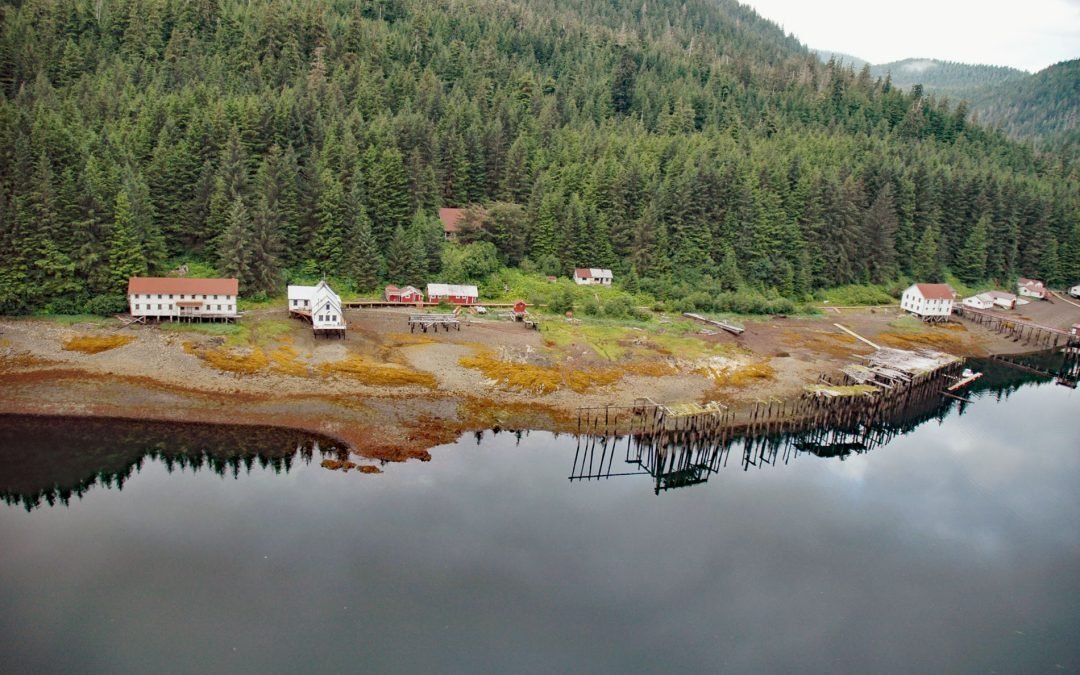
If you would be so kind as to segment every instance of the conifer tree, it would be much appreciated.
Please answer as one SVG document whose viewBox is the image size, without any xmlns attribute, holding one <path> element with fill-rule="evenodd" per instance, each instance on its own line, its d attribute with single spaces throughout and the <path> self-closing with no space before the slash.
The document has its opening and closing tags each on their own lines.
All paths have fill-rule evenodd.
<svg viewBox="0 0 1080 675">
<path fill-rule="evenodd" d="M 893 201 L 891 184 L 886 183 L 879 191 L 866 215 L 865 229 L 869 240 L 867 264 L 871 282 L 881 283 L 895 278 L 897 274 L 896 237 L 898 222 Z"/>
<path fill-rule="evenodd" d="M 117 194 L 114 209 L 114 221 L 110 237 L 108 259 L 110 274 L 109 291 L 113 293 L 124 293 L 130 277 L 147 275 L 147 266 L 137 234 L 130 200 L 126 191 L 121 191 Z"/>
<path fill-rule="evenodd" d="M 957 255 L 953 270 L 957 277 L 967 283 L 976 283 L 986 278 L 988 256 L 987 251 L 987 233 L 989 225 L 989 216 L 983 216 L 975 224 Z"/>
<path fill-rule="evenodd" d="M 931 225 L 924 230 L 915 250 L 915 258 L 912 270 L 917 282 L 939 282 L 944 280 L 944 271 L 941 262 L 938 247 L 939 238 L 936 225 Z"/>
<path fill-rule="evenodd" d="M 322 187 L 318 201 L 316 214 L 319 226 L 313 245 L 315 262 L 323 274 L 333 275 L 343 272 L 345 267 L 345 219 L 346 205 L 342 185 L 328 168 L 320 175 L 320 182 Z"/>
<path fill-rule="evenodd" d="M 353 281 L 357 289 L 361 291 L 368 291 L 374 289 L 377 285 L 381 276 L 383 263 L 382 257 L 378 249 L 367 214 L 363 209 L 356 211 L 349 238 L 348 263 L 347 274 Z"/>
<path fill-rule="evenodd" d="M 248 293 L 253 277 L 252 258 L 253 242 L 252 219 L 242 199 L 238 196 L 234 200 L 229 210 L 226 222 L 226 228 L 218 242 L 218 271 L 224 276 L 238 279 L 241 293 Z"/>
<path fill-rule="evenodd" d="M 282 250 L 282 233 L 281 215 L 271 204 L 267 195 L 263 195 L 256 206 L 252 219 L 249 292 L 271 294 L 277 290 L 281 282 L 280 257 Z"/>
<path fill-rule="evenodd" d="M 418 285 L 423 282 L 423 254 L 420 247 L 420 243 L 411 238 L 403 227 L 397 226 L 387 250 L 386 261 L 388 279 L 393 283 Z"/>
</svg>

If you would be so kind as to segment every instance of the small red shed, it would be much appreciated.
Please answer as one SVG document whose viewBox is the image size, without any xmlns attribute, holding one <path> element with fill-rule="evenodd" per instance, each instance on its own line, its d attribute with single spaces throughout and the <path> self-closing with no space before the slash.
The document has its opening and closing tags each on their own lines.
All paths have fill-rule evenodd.
<svg viewBox="0 0 1080 675">
<path fill-rule="evenodd" d="M 407 286 L 400 288 L 395 285 L 388 285 L 384 291 L 384 299 L 388 302 L 414 303 L 423 301 L 424 297 L 423 292 L 412 286 Z"/>
</svg>

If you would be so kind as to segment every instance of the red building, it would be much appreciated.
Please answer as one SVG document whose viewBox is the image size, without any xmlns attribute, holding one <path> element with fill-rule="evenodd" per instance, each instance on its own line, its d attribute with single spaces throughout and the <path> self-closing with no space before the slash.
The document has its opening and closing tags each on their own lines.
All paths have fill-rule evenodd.
<svg viewBox="0 0 1080 675">
<path fill-rule="evenodd" d="M 424 293 L 412 286 L 407 286 L 400 288 L 395 285 L 388 285 L 384 290 L 384 299 L 388 302 L 415 303 L 424 301 Z"/>
<path fill-rule="evenodd" d="M 433 283 L 429 283 L 427 286 L 428 301 L 434 303 L 446 301 L 452 304 L 465 305 L 475 305 L 478 301 L 478 290 L 476 286 L 472 285 L 457 285 Z"/>
</svg>

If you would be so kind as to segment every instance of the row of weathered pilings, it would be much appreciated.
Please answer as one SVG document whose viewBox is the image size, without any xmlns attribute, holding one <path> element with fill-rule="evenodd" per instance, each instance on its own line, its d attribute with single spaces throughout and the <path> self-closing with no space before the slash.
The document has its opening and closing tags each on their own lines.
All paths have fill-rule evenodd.
<svg viewBox="0 0 1080 675">
<path fill-rule="evenodd" d="M 929 372 L 911 377 L 909 382 L 851 395 L 830 395 L 810 391 L 796 398 L 757 401 L 740 411 L 720 405 L 668 407 L 640 397 L 632 406 L 607 406 L 579 409 L 578 444 L 571 481 L 625 475 L 613 465 L 617 446 L 625 439 L 625 462 L 637 467 L 636 473 L 647 473 L 655 477 L 657 491 L 704 481 L 727 462 L 734 441 L 742 441 L 742 467 L 774 464 L 781 455 L 786 462 L 792 452 L 808 451 L 828 455 L 865 451 L 885 443 L 897 434 L 907 410 L 932 410 L 943 402 L 942 393 L 963 366 L 961 359 Z M 822 377 L 824 384 L 842 388 L 852 383 L 845 375 L 841 382 Z"/>
<path fill-rule="evenodd" d="M 1016 342 L 1022 342 L 1026 345 L 1051 349 L 1056 348 L 1060 345 L 1071 346 L 1080 346 L 1080 336 L 1074 335 L 1066 331 L 970 308 L 960 305 L 953 309 L 957 316 L 994 331 Z"/>
<path fill-rule="evenodd" d="M 688 412 L 681 412 L 644 398 L 637 399 L 632 406 L 579 407 L 577 431 L 579 435 L 654 437 L 660 445 L 692 443 L 699 439 L 720 440 L 733 435 L 754 437 L 798 432 L 816 428 L 832 428 L 849 429 L 878 423 L 918 401 L 938 396 L 964 364 L 961 359 L 931 372 L 914 376 L 906 383 L 865 393 L 831 396 L 809 391 L 796 398 L 755 401 L 740 411 L 716 404 L 697 406 Z M 850 380 L 835 381 L 823 376 L 823 383 L 840 387 L 850 385 Z"/>
</svg>

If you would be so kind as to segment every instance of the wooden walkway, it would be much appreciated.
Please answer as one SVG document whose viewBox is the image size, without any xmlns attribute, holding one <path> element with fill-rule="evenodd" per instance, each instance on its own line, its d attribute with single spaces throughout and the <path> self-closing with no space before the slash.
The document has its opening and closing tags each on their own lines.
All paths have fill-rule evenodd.
<svg viewBox="0 0 1080 675">
<path fill-rule="evenodd" d="M 1016 341 L 1048 348 L 1056 347 L 1060 344 L 1080 344 L 1080 336 L 1076 336 L 1065 330 L 1037 324 L 1033 322 L 1017 319 L 990 311 L 973 309 L 969 307 L 958 306 L 953 309 L 957 316 L 987 327 Z"/>
</svg>

